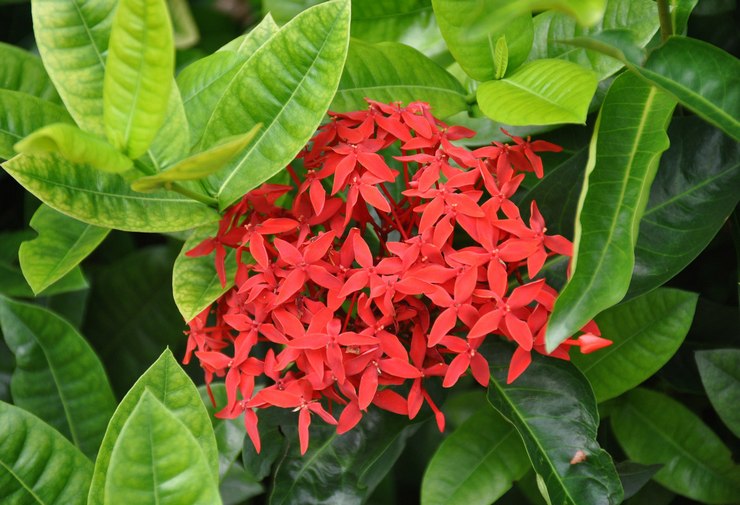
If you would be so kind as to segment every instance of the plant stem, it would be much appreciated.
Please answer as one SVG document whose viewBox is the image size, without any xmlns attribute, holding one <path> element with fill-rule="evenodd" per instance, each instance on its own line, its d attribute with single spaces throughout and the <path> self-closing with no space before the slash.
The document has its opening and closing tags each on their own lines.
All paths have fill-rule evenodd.
<svg viewBox="0 0 740 505">
<path fill-rule="evenodd" d="M 172 183 L 166 185 L 166 189 L 177 192 L 187 197 L 205 204 L 211 207 L 218 209 L 218 202 L 215 198 L 199 193 L 192 191 L 177 183 Z"/>
<path fill-rule="evenodd" d="M 668 0 L 657 0 L 658 14 L 660 23 L 661 37 L 661 41 L 666 41 L 673 33 L 673 29 Z"/>
</svg>

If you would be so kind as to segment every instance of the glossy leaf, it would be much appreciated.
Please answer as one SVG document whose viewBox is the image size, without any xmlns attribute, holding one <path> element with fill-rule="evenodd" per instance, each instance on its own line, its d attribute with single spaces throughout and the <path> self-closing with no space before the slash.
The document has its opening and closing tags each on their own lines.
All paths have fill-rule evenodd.
<svg viewBox="0 0 740 505">
<path fill-rule="evenodd" d="M 74 163 L 87 164 L 101 171 L 115 173 L 125 172 L 133 167 L 132 160 L 119 152 L 109 144 L 95 136 L 87 133 L 70 124 L 60 123 L 55 123 L 38 129 L 14 145 L 15 152 L 26 154 L 34 154 L 51 152 L 58 153 L 66 159 Z"/>
<path fill-rule="evenodd" d="M 11 159 L 16 153 L 13 146 L 25 137 L 40 128 L 53 123 L 64 122 L 72 123 L 72 120 L 63 107 L 33 96 L 19 92 L 0 89 L 0 159 Z"/>
<path fill-rule="evenodd" d="M 165 118 L 174 69 L 174 50 L 173 33 L 166 2 L 162 0 L 120 0 L 112 23 L 103 87 L 103 107 L 106 135 L 112 144 L 133 159 L 137 158 L 147 151 Z"/>
<path fill-rule="evenodd" d="M 528 59 L 557 58 L 571 61 L 595 72 L 601 81 L 621 68 L 623 64 L 619 61 L 594 51 L 589 51 L 566 43 L 567 40 L 590 35 L 606 30 L 629 29 L 633 40 L 638 47 L 645 47 L 657 31 L 659 26 L 656 4 L 651 0 L 607 0 L 604 15 L 595 25 L 587 27 L 578 24 L 575 19 L 563 13 L 552 11 L 547 11 L 537 15 L 534 19 L 534 42 Z"/>
<path fill-rule="evenodd" d="M 709 122 L 719 127 L 737 141 L 740 141 L 740 60 L 719 48 L 706 42 L 685 37 L 674 36 L 669 38 L 664 44 L 651 52 L 643 67 L 638 68 L 638 72 L 653 83 L 672 94 L 684 105 Z"/>
<path fill-rule="evenodd" d="M 245 148 L 252 140 L 258 132 L 261 125 L 258 124 L 245 134 L 230 138 L 202 152 L 193 155 L 174 164 L 163 171 L 151 176 L 145 176 L 134 181 L 130 186 L 136 191 L 148 193 L 167 187 L 168 183 L 187 180 L 199 180 L 219 170 Z"/>
<path fill-rule="evenodd" d="M 208 225 L 196 229 L 183 246 L 174 264 L 173 277 L 173 295 L 176 304 L 185 321 L 190 321 L 203 310 L 209 306 L 232 286 L 236 269 L 235 254 L 233 249 L 228 250 L 225 260 L 227 285 L 222 286 L 218 277 L 214 261 L 215 252 L 206 256 L 192 257 L 185 256 L 187 252 L 195 247 L 205 239 L 214 235 L 216 229 L 215 225 Z"/>
<path fill-rule="evenodd" d="M 368 103 L 363 99 L 368 98 L 382 102 L 400 101 L 404 103 L 418 100 L 430 103 L 435 116 L 445 117 L 467 109 L 466 92 L 459 82 L 450 74 L 433 61 L 414 49 L 399 43 L 388 42 L 373 44 L 353 39 L 350 44 L 347 60 L 331 110 L 340 112 L 358 110 L 366 108 Z"/>
<path fill-rule="evenodd" d="M 87 165 L 76 165 L 55 154 L 44 154 L 18 156 L 2 164 L 4 169 L 29 191 L 51 207 L 82 221 L 98 226 L 131 231 L 165 232 L 187 229 L 218 219 L 218 214 L 211 208 L 199 202 L 173 193 L 161 191 L 149 194 L 134 192 L 120 175 L 101 172 Z"/>
<path fill-rule="evenodd" d="M 616 303 L 626 294 L 634 263 L 634 248 L 638 235 L 638 225 L 648 199 L 650 186 L 657 170 L 660 157 L 669 145 L 666 129 L 676 102 L 667 94 L 643 82 L 635 75 L 627 73 L 619 76 L 612 84 L 602 106 L 591 142 L 588 165 L 577 216 L 571 278 L 557 299 L 549 323 L 546 337 L 548 350 L 554 348 L 581 328 L 598 313 Z"/>
<path fill-rule="evenodd" d="M 617 463 L 616 467 L 624 490 L 624 496 L 625 500 L 630 498 L 638 492 L 650 481 L 652 477 L 663 465 L 643 465 L 629 461 Z"/>
<path fill-rule="evenodd" d="M 6 342 L 15 356 L 16 366 L 11 382 L 11 392 L 15 405 L 35 414 L 68 438 L 85 454 L 93 460 L 115 406 L 115 400 L 104 370 L 98 358 L 83 337 L 67 322 L 50 311 L 34 305 L 16 302 L 0 297 L 0 322 Z"/>
<path fill-rule="evenodd" d="M 485 82 L 478 87 L 477 96 L 481 109 L 489 118 L 502 123 L 514 125 L 543 125 L 565 123 L 585 123 L 588 108 L 597 85 L 596 74 L 576 64 L 558 59 L 545 59 L 527 63 L 503 79 Z"/>
<path fill-rule="evenodd" d="M 97 458 L 88 500 L 90 505 L 110 502 L 110 498 L 106 496 L 113 455 L 119 439 L 128 421 L 132 416 L 145 392 L 151 393 L 187 430 L 189 436 L 193 437 L 198 449 L 205 461 L 205 470 L 200 474 L 199 482 L 206 483 L 210 479 L 217 483 L 218 473 L 217 449 L 214 433 L 206 410 L 195 386 L 179 365 L 168 348 L 160 357 L 139 379 L 122 400 L 110 421 Z"/>
<path fill-rule="evenodd" d="M 92 473 L 92 463 L 75 447 L 54 429 L 33 415 L 15 406 L 0 401 L 0 426 L 13 428 L 3 430 L 3 435 L 0 439 L 0 502 L 11 504 L 31 503 L 41 505 L 84 505 L 86 493 Z"/>
<path fill-rule="evenodd" d="M 740 403 L 740 349 L 719 349 L 718 350 L 698 351 L 695 356 L 702 382 L 712 405 L 722 420 L 736 436 L 740 437 L 740 414 L 737 407 Z"/>
<path fill-rule="evenodd" d="M 35 294 L 42 292 L 73 269 L 98 246 L 111 230 L 83 223 L 58 212 L 47 206 L 42 204 L 31 219 L 30 225 L 39 235 L 35 238 L 20 245 L 19 258 L 21 268 L 25 277 Z"/>
<path fill-rule="evenodd" d="M 740 198 L 740 193 L 727 189 L 740 186 L 740 145 L 717 129 L 697 117 L 674 117 L 668 132 L 672 144 L 662 157 L 645 212 L 640 222 L 639 236 L 635 250 L 635 265 L 626 297 L 631 298 L 663 284 L 682 270 L 704 250 L 726 221 Z"/>
<path fill-rule="evenodd" d="M 653 478 L 662 485 L 674 492 L 705 503 L 734 503 L 740 494 L 740 467 L 732 461 L 730 451 L 715 434 L 701 420 L 698 416 L 676 401 L 660 393 L 638 388 L 630 392 L 614 406 L 611 415 L 611 425 L 617 440 L 631 460 L 644 464 L 665 464 Z"/>
<path fill-rule="evenodd" d="M 612 345 L 597 352 L 584 355 L 574 351 L 571 355 L 572 360 L 587 378 L 593 388 L 597 401 L 601 402 L 616 397 L 637 386 L 657 372 L 677 351 L 687 334 L 692 322 L 698 297 L 695 293 L 666 288 L 660 288 L 639 297 L 611 308 L 598 315 L 596 319 L 603 336 L 613 341 Z"/>
<path fill-rule="evenodd" d="M 512 425 L 489 405 L 485 405 L 450 434 L 439 447 L 428 465 L 422 482 L 421 495 L 421 505 L 487 505 L 493 503 L 511 487 L 514 481 L 521 479 L 530 468 L 529 462 L 520 437 Z"/>
<path fill-rule="evenodd" d="M 86 131 L 100 136 L 104 136 L 103 115 L 103 87 L 105 54 L 108 50 L 108 43 L 113 16 L 118 0 L 86 0 L 71 2 L 67 0 L 33 0 L 32 7 L 34 34 L 44 66 L 69 112 L 79 127 Z"/>
<path fill-rule="evenodd" d="M 370 410 L 356 427 L 341 436 L 336 434 L 336 429 L 318 420 L 311 424 L 311 443 L 305 455 L 300 455 L 297 440 L 297 435 L 294 423 L 283 427 L 290 444 L 275 472 L 272 491 L 269 500 L 270 505 L 283 505 L 291 503 L 331 503 L 360 504 L 372 491 L 391 468 L 403 449 L 408 438 L 418 427 L 402 417 L 376 410 Z"/>
<path fill-rule="evenodd" d="M 486 0 L 482 2 L 474 0 L 432 0 L 434 10 L 440 29 L 450 51 L 465 72 L 471 77 L 479 81 L 487 81 L 496 78 L 495 49 L 498 40 L 504 36 L 508 51 L 508 67 L 513 70 L 524 62 L 531 49 L 533 37 L 533 27 L 530 9 L 525 2 L 514 2 L 506 0 Z M 504 23 L 500 22 L 500 16 L 508 16 Z"/>
<path fill-rule="evenodd" d="M 212 424 L 217 445 L 219 469 L 219 479 L 222 480 L 232 467 L 237 466 L 238 457 L 242 450 L 246 434 L 244 424 L 243 416 L 233 419 L 221 419 L 214 416 L 226 403 L 227 398 L 225 384 L 213 382 L 211 386 L 211 393 L 216 402 L 216 408 L 212 403 L 206 386 L 199 386 L 198 391 Z"/>
<path fill-rule="evenodd" d="M 227 207 L 249 190 L 268 179 L 284 167 L 307 142 L 320 122 L 335 93 L 347 52 L 349 29 L 350 8 L 347 0 L 336 0 L 310 8 L 301 13 L 259 48 L 234 77 L 236 85 L 225 92 L 219 101 L 203 135 L 203 147 L 210 146 L 229 136 L 247 132 L 258 123 L 265 125 L 245 152 L 223 170 L 208 179 L 221 208 Z"/>
<path fill-rule="evenodd" d="M 234 93 L 233 88 L 239 85 L 239 81 L 235 80 L 235 76 L 242 68 L 251 55 L 277 32 L 278 28 L 269 15 L 247 34 L 236 39 L 222 48 L 217 52 L 199 60 L 185 68 L 177 77 L 177 83 L 181 91 L 187 118 L 190 125 L 190 145 L 197 145 L 201 139 L 206 126 L 213 115 L 216 106 L 224 93 Z"/>
<path fill-rule="evenodd" d="M 166 505 L 190 504 L 209 505 L 221 503 L 215 479 L 209 477 L 209 466 L 196 440 L 183 423 L 149 390 L 145 390 L 122 428 L 111 453 L 109 470 L 105 482 L 105 504 L 128 503 Z"/>
<path fill-rule="evenodd" d="M 254 480 L 253 476 L 240 465 L 235 463 L 229 470 L 219 485 L 219 492 L 224 505 L 240 505 L 250 498 L 264 494 L 265 490 L 264 486 L 259 482 Z"/>
<path fill-rule="evenodd" d="M 60 102 L 59 97 L 39 57 L 29 52 L 8 44 L 0 43 L 0 61 L 4 62 L 0 68 L 0 89 L 17 91 L 56 103 Z"/>
<path fill-rule="evenodd" d="M 512 352 L 509 346 L 500 345 L 492 350 L 489 358 L 492 374 L 487 398 L 495 408 L 514 425 L 521 436 L 535 471 L 542 478 L 552 503 L 567 504 L 621 504 L 623 491 L 610 455 L 595 440 L 600 417 L 592 390 L 586 378 L 570 363 L 533 353 L 532 364 L 513 384 L 505 384 Z M 570 463 L 580 450 L 587 458 L 579 463 Z"/>
</svg>

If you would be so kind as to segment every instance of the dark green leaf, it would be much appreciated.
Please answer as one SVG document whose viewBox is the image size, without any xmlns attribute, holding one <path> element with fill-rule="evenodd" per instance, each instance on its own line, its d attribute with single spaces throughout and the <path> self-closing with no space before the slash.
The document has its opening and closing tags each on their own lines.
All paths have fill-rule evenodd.
<svg viewBox="0 0 740 505">
<path fill-rule="evenodd" d="M 8 44 L 0 43 L 0 61 L 4 62 L 0 68 L 0 89 L 17 91 L 57 103 L 60 102 L 58 95 L 46 72 L 39 57 L 29 52 Z"/>
<path fill-rule="evenodd" d="M 265 493 L 265 489 L 261 483 L 255 480 L 253 476 L 240 465 L 237 463 L 229 468 L 229 470 L 223 478 L 219 487 L 219 491 L 224 505 L 241 505 L 250 498 L 257 496 Z"/>
<path fill-rule="evenodd" d="M 89 495 L 89 505 L 111 503 L 107 494 L 108 478 L 111 461 L 119 436 L 135 410 L 145 392 L 151 393 L 189 431 L 189 436 L 194 437 L 198 450 L 205 459 L 205 467 L 198 480 L 206 482 L 211 478 L 215 484 L 218 478 L 218 457 L 215 436 L 206 410 L 195 386 L 176 361 L 168 348 L 160 357 L 139 379 L 122 400 L 110 421 L 97 458 Z"/>
<path fill-rule="evenodd" d="M 617 470 L 624 490 L 624 498 L 628 499 L 633 496 L 649 482 L 652 477 L 663 465 L 643 465 L 629 461 L 624 461 L 616 465 Z"/>
<path fill-rule="evenodd" d="M 732 431 L 736 436 L 740 437 L 740 412 L 737 407 L 740 403 L 740 349 L 719 349 L 718 350 L 700 351 L 695 355 L 702 381 L 710 401 L 722 420 Z"/>
<path fill-rule="evenodd" d="M 676 496 L 674 493 L 659 485 L 653 480 L 651 480 L 634 496 L 625 501 L 625 505 L 669 505 L 673 503 Z"/>
<path fill-rule="evenodd" d="M 246 433 L 244 425 L 243 415 L 233 419 L 221 419 L 214 416 L 227 402 L 226 389 L 224 384 L 213 382 L 211 386 L 211 392 L 216 402 L 216 408 L 212 403 L 206 386 L 200 386 L 198 390 L 212 424 L 217 444 L 219 467 L 219 478 L 222 480 L 229 470 L 236 465 L 237 459 L 242 450 Z"/>
<path fill-rule="evenodd" d="M 367 108 L 366 98 L 383 102 L 400 101 L 404 103 L 420 100 L 430 104 L 436 117 L 445 117 L 467 109 L 465 91 L 459 82 L 443 68 L 416 50 L 402 44 L 390 42 L 371 44 L 353 39 L 350 44 L 347 60 L 331 110 L 343 112 Z"/>
<path fill-rule="evenodd" d="M 662 157 L 656 177 L 651 189 L 649 202 L 641 221 L 639 235 L 635 251 L 635 265 L 627 297 L 636 296 L 664 283 L 682 270 L 703 251 L 725 222 L 740 198 L 740 192 L 730 189 L 740 187 L 740 145 L 715 128 L 696 117 L 678 117 L 673 119 L 668 132 L 672 144 Z"/>
<path fill-rule="evenodd" d="M 618 441 L 631 460 L 644 464 L 662 464 L 666 465 L 653 476 L 660 484 L 677 493 L 707 503 L 734 503 L 740 494 L 740 467 L 732 461 L 730 451 L 714 433 L 692 412 L 676 401 L 660 393 L 638 388 L 630 392 L 614 406 L 610 418 L 612 428 Z"/>
<path fill-rule="evenodd" d="M 634 263 L 634 247 L 637 240 L 638 225 L 648 199 L 650 186 L 656 172 L 661 154 L 668 146 L 666 129 L 676 102 L 669 95 L 643 82 L 634 74 L 626 73 L 618 77 L 611 86 L 603 104 L 591 142 L 588 166 L 580 200 L 574 242 L 575 246 L 571 278 L 557 299 L 549 323 L 546 337 L 548 349 L 553 349 L 581 328 L 598 313 L 619 301 L 626 294 Z"/>
<path fill-rule="evenodd" d="M 273 467 L 278 458 L 283 455 L 285 446 L 285 439 L 277 422 L 272 422 L 275 416 L 271 416 L 269 411 L 259 411 L 258 415 L 261 423 L 260 428 L 261 452 L 257 453 L 251 441 L 248 437 L 244 438 L 244 443 L 242 455 L 242 461 L 245 472 L 258 481 L 262 480 L 269 476 L 272 472 Z"/>
<path fill-rule="evenodd" d="M 592 354 L 583 355 L 576 352 L 572 353 L 572 360 L 590 381 L 598 403 L 614 398 L 642 383 L 660 369 L 677 351 L 687 334 L 692 322 L 698 297 L 695 293 L 666 288 L 661 288 L 602 312 L 596 319 L 603 336 L 613 341 L 612 345 Z"/>
<path fill-rule="evenodd" d="M 497 410 L 513 424 L 521 436 L 534 469 L 542 479 L 552 503 L 573 505 L 588 504 L 605 504 L 614 505 L 621 503 L 623 491 L 611 458 L 599 445 L 596 439 L 599 416 L 594 396 L 588 381 L 574 366 L 566 362 L 534 353 L 531 365 L 513 384 L 505 384 L 512 352 L 510 347 L 500 344 L 492 349 L 490 358 L 492 375 L 487 398 Z M 585 460 L 572 463 L 579 455 L 585 456 Z"/>
<path fill-rule="evenodd" d="M 105 483 L 105 504 L 115 504 L 128 503 L 160 505 L 176 505 L 185 504 L 209 505 L 221 503 L 215 478 L 209 475 L 209 465 L 195 438 L 181 421 L 149 390 L 145 390 L 123 426 L 112 450 L 109 469 Z"/>
<path fill-rule="evenodd" d="M 442 443 L 429 463 L 422 484 L 421 505 L 487 505 L 493 503 L 511 487 L 514 481 L 519 480 L 531 466 L 519 436 L 513 426 L 489 405 L 485 405 L 450 434 Z"/>
<path fill-rule="evenodd" d="M 258 123 L 264 124 L 256 139 L 245 152 L 222 171 L 207 179 L 222 208 L 227 207 L 248 191 L 271 177 L 285 166 L 308 141 L 323 117 L 335 93 L 346 56 L 349 34 L 350 7 L 348 0 L 336 0 L 310 8 L 300 14 L 260 47 L 234 77 L 238 85 L 231 88 L 221 97 L 203 135 L 203 146 L 210 146 L 227 137 L 248 131 Z"/>
<path fill-rule="evenodd" d="M 86 493 L 89 486 L 92 473 L 92 464 L 82 453 L 54 429 L 30 413 L 0 401 L 0 425 L 4 427 L 3 435 L 0 439 L 0 502 L 10 504 L 65 505 L 84 505 Z"/>
</svg>

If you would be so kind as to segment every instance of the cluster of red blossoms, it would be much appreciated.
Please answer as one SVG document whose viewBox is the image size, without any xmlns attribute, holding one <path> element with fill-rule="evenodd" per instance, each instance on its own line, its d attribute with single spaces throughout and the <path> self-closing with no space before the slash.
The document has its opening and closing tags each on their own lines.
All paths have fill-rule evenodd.
<svg viewBox="0 0 740 505">
<path fill-rule="evenodd" d="M 369 101 L 368 110 L 332 115 L 288 169 L 294 185 L 266 184 L 250 192 L 223 216 L 216 237 L 207 239 L 187 254 L 194 257 L 214 253 L 220 282 L 226 287 L 226 249 L 234 249 L 237 267 L 233 287 L 214 304 L 191 321 L 186 362 L 194 351 L 210 384 L 214 376 L 225 377 L 227 403 L 217 416 L 231 419 L 244 413 L 246 429 L 258 452 L 260 443 L 255 410 L 274 406 L 297 411 L 301 452 L 307 450 L 310 419 L 314 413 L 343 433 L 354 427 L 370 405 L 414 418 L 426 401 L 434 413 L 440 430 L 444 430 L 444 417 L 425 389 L 425 382 L 439 376 L 444 387 L 452 387 L 468 370 L 483 387 L 489 382 L 489 365 L 478 349 L 489 335 L 501 336 L 518 344 L 507 375 L 510 383 L 529 366 L 532 350 L 544 354 L 544 330 L 557 293 L 541 279 L 523 283 L 520 268 L 533 280 L 549 255 L 571 255 L 572 244 L 562 236 L 547 236 L 544 220 L 533 201 L 528 226 L 511 200 L 527 171 L 542 177 L 542 162 L 535 152 L 561 150 L 553 144 L 511 136 L 513 144 L 497 143 L 471 151 L 452 142 L 475 134 L 466 128 L 449 126 L 432 116 L 428 104 L 417 102 L 405 106 Z M 577 339 L 566 340 L 551 355 L 565 360 L 572 345 L 587 353 L 609 344 L 591 322 Z M 259 375 L 268 378 L 262 389 L 254 386 Z M 330 412 L 338 405 L 344 406 L 337 420 Z"/>
</svg>

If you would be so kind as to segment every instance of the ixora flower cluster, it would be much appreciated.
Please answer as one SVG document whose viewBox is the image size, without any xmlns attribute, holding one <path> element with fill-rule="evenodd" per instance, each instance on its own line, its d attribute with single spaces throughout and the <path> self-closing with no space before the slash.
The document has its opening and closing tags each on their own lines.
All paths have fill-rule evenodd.
<svg viewBox="0 0 740 505">
<path fill-rule="evenodd" d="M 228 404 L 216 415 L 230 419 L 244 413 L 246 429 L 258 452 L 260 445 L 255 409 L 277 407 L 297 410 L 301 452 L 306 452 L 312 413 L 344 433 L 354 427 L 370 405 L 414 418 L 426 401 L 434 413 L 440 430 L 444 430 L 444 417 L 425 388 L 425 382 L 440 377 L 444 387 L 452 387 L 467 370 L 484 387 L 489 382 L 489 365 L 478 349 L 489 335 L 501 336 L 518 344 L 507 375 L 510 383 L 529 366 L 532 350 L 544 354 L 544 330 L 557 293 L 543 279 L 522 283 L 520 268 L 533 280 L 550 254 L 571 255 L 572 244 L 562 236 L 547 236 L 544 220 L 533 201 L 527 226 L 511 199 L 527 171 L 542 177 L 542 163 L 537 151 L 559 151 L 558 145 L 511 136 L 514 144 L 497 143 L 471 151 L 452 142 L 475 134 L 464 127 L 448 126 L 432 116 L 428 104 L 417 102 L 405 106 L 369 101 L 368 110 L 333 115 L 287 169 L 295 185 L 266 184 L 250 192 L 223 215 L 216 237 L 209 238 L 187 253 L 190 257 L 215 253 L 216 270 L 225 287 L 227 249 L 233 249 L 237 267 L 233 287 L 214 304 L 191 321 L 185 363 L 196 353 L 209 384 L 214 376 L 225 377 Z M 587 353 L 609 344 L 591 322 L 578 338 L 565 341 L 551 355 L 565 360 L 572 345 Z M 268 379 L 261 389 L 254 387 L 258 376 Z M 337 420 L 331 412 L 337 404 L 343 406 Z"/>
</svg>

